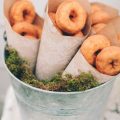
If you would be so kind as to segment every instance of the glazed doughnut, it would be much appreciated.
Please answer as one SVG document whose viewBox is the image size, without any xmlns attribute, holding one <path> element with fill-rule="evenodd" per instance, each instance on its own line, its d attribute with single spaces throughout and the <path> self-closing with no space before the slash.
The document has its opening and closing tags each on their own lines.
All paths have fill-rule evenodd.
<svg viewBox="0 0 120 120">
<path fill-rule="evenodd" d="M 63 31 L 70 34 L 74 34 L 78 32 L 84 28 L 86 22 L 87 16 L 87 14 L 83 7 L 82 7 L 78 1 L 74 0 L 66 0 L 62 3 L 61 3 L 57 10 L 56 15 L 56 23 L 59 28 Z"/>
<path fill-rule="evenodd" d="M 82 32 L 81 31 L 79 32 L 73 36 L 77 37 L 83 37 L 84 36 Z"/>
<path fill-rule="evenodd" d="M 30 1 L 26 0 L 19 0 L 17 1 L 16 1 L 13 5 L 10 10 L 10 17 L 11 23 L 12 25 L 16 23 L 25 21 L 31 23 L 34 21 L 36 15 L 34 7 Z"/>
<path fill-rule="evenodd" d="M 92 24 L 105 23 L 109 21 L 110 20 L 110 16 L 107 12 L 103 11 L 98 11 L 96 12 L 92 14 L 91 13 Z"/>
<path fill-rule="evenodd" d="M 58 31 L 62 34 L 62 32 L 57 26 L 56 22 L 55 13 L 51 12 L 48 13 L 51 20 Z"/>
<path fill-rule="evenodd" d="M 95 35 L 88 37 L 86 41 L 85 39 L 85 41 L 81 47 L 81 49 L 80 47 L 81 52 L 88 62 L 92 65 L 94 65 L 97 54 L 103 49 L 110 46 L 110 42 L 105 36 L 101 35 Z"/>
<path fill-rule="evenodd" d="M 19 22 L 21 23 L 17 23 L 13 26 L 13 30 L 18 33 L 22 35 L 22 36 L 26 36 L 24 35 L 28 34 L 32 36 L 36 36 L 34 37 L 38 38 L 39 34 L 38 28 L 36 26 L 26 22 Z"/>
<path fill-rule="evenodd" d="M 104 74 L 110 75 L 113 76 L 118 74 L 119 72 L 120 74 L 120 47 L 119 47 L 112 46 L 108 47 L 102 50 L 98 55 L 96 59 L 96 66 L 97 70 Z"/>
<path fill-rule="evenodd" d="M 93 26 L 93 28 L 94 32 L 97 33 L 101 31 L 106 25 L 105 23 L 100 23 Z"/>
</svg>

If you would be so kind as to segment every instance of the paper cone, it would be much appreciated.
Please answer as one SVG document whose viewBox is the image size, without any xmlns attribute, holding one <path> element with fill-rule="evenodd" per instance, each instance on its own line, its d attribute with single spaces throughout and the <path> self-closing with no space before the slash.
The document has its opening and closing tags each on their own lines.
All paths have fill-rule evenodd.
<svg viewBox="0 0 120 120">
<path fill-rule="evenodd" d="M 60 33 L 59 32 L 53 24 L 50 18 L 49 17 L 48 12 L 55 12 L 60 3 L 64 1 L 65 0 L 49 0 L 48 6 L 45 18 L 45 23 L 44 25 L 42 38 L 40 47 L 37 61 L 36 72 L 36 76 L 39 77 L 37 78 L 42 80 L 45 79 L 49 79 L 54 75 L 59 72 L 63 71 L 69 63 L 70 61 L 77 51 L 84 39 L 89 35 L 91 27 L 91 22 L 89 18 L 88 18 L 85 29 L 84 30 L 85 34 L 86 34 L 84 38 L 75 37 L 71 36 L 65 36 Z M 86 10 L 89 15 L 90 10 L 90 6 L 87 0 L 78 0 L 81 4 Z"/>
<path fill-rule="evenodd" d="M 81 72 L 91 72 L 98 81 L 99 83 L 103 83 L 106 82 L 112 78 L 113 76 L 106 75 L 101 73 L 98 71 L 92 66 L 88 63 L 80 51 L 81 50 L 79 50 L 73 59 L 65 70 L 63 74 L 63 78 L 65 74 L 70 74 L 74 76 L 76 76 L 80 75 Z"/>
<path fill-rule="evenodd" d="M 24 37 L 13 31 L 9 21 L 10 21 L 9 18 L 9 11 L 12 5 L 16 0 L 4 0 L 4 14 L 5 24 L 7 35 L 8 41 L 7 41 L 9 46 L 15 49 L 16 49 L 19 54 L 23 59 L 27 60 L 27 61 L 30 65 L 31 68 L 34 69 L 36 62 L 38 52 L 40 40 L 35 39 L 31 40 L 25 37 Z M 37 15 L 35 22 L 35 24 L 39 27 L 40 25 L 40 28 L 43 24 L 43 20 L 39 17 Z"/>
<path fill-rule="evenodd" d="M 80 51 L 80 49 L 68 66 L 65 70 L 63 74 L 63 75 L 68 74 L 68 73 L 74 75 L 72 76 L 76 76 L 80 74 L 80 72 L 91 72 L 97 79 L 100 83 L 103 83 L 108 81 L 113 77 L 115 76 L 111 76 L 103 74 L 98 71 L 92 66 L 88 63 Z M 99 34 L 101 34 L 105 36 L 109 39 L 112 46 L 116 46 L 120 47 L 120 17 L 118 17 L 114 19 L 108 23 L 106 27 L 99 32 Z"/>
</svg>

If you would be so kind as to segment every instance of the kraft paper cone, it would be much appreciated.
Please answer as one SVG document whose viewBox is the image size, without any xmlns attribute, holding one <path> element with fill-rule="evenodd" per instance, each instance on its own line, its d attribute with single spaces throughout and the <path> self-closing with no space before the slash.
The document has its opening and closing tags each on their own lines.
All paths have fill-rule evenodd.
<svg viewBox="0 0 120 120">
<path fill-rule="evenodd" d="M 101 73 L 98 71 L 92 66 L 88 63 L 80 51 L 81 50 L 79 50 L 73 59 L 63 73 L 63 78 L 65 74 L 70 74 L 74 76 L 76 76 L 80 75 L 81 72 L 91 72 L 98 81 L 100 83 L 104 83 L 111 79 L 113 76 L 106 75 Z"/>
<path fill-rule="evenodd" d="M 9 46 L 15 49 L 16 49 L 20 56 L 24 59 L 29 63 L 31 68 L 34 69 L 35 65 L 36 65 L 36 61 L 39 47 L 40 41 L 40 40 L 35 39 L 31 40 L 25 37 L 24 37 L 13 31 L 9 21 L 10 21 L 9 18 L 9 11 L 12 5 L 16 0 L 4 0 L 4 12 L 5 24 L 7 35 L 8 41 L 7 41 Z M 35 22 L 36 25 L 41 28 L 42 24 L 43 24 L 43 20 L 39 17 L 37 15 Z"/>
<path fill-rule="evenodd" d="M 45 22 L 43 30 L 43 34 L 42 36 L 41 43 L 38 56 L 36 70 L 36 76 L 41 80 L 45 79 L 49 79 L 57 73 L 63 71 L 69 63 L 77 51 L 84 39 L 89 35 L 91 27 L 91 22 L 89 18 L 88 18 L 85 29 L 84 28 L 85 36 L 86 37 L 82 38 L 70 36 L 65 36 L 60 33 L 59 32 L 53 24 L 50 18 L 49 17 L 48 12 L 56 12 L 56 11 L 58 7 L 64 0 L 49 0 L 48 6 L 45 18 Z M 90 13 L 90 6 L 87 0 L 78 0 L 86 10 L 89 15 Z"/>
</svg>

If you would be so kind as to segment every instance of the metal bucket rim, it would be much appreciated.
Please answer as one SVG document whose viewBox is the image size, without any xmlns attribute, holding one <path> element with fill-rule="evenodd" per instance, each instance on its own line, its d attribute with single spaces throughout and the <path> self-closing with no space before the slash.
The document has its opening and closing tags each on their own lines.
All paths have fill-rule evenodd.
<svg viewBox="0 0 120 120">
<path fill-rule="evenodd" d="M 107 82 L 103 84 L 98 86 L 91 89 L 90 89 L 83 91 L 69 92 L 58 92 L 45 90 L 31 86 L 32 85 L 27 84 L 24 82 L 20 80 L 12 74 L 10 70 L 8 68 L 5 62 L 5 50 L 7 43 L 4 47 L 3 54 L 3 63 L 5 68 L 10 75 L 12 77 L 18 82 L 24 86 L 25 86 L 36 91 L 46 93 L 52 94 L 65 95 L 73 95 L 87 93 L 95 90 L 105 86 L 117 78 L 118 77 L 113 78 Z M 117 76 L 119 76 L 118 74 Z"/>
</svg>

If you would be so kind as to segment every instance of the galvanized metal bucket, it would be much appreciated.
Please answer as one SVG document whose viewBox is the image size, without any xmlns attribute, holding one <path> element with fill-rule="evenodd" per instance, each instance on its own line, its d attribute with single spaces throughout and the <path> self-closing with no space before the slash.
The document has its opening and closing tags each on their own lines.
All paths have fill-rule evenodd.
<svg viewBox="0 0 120 120">
<path fill-rule="evenodd" d="M 19 106 L 21 112 L 22 120 L 69 120 L 101 120 L 105 109 L 108 98 L 112 89 L 113 84 L 115 80 L 116 79 L 111 80 L 108 82 L 100 86 L 86 91 L 80 92 L 52 92 L 39 89 L 32 87 L 24 83 L 15 77 L 9 70 L 4 62 L 5 67 L 9 74 L 11 78 L 11 80 L 15 93 Z"/>
<path fill-rule="evenodd" d="M 10 72 L 5 63 L 5 61 L 4 60 L 4 64 L 7 71 L 11 78 L 11 80 L 15 93 L 19 106 L 21 112 L 22 120 L 102 120 L 103 114 L 113 85 L 115 81 L 115 78 L 104 84 L 100 86 L 86 91 L 80 92 L 69 92 L 71 93 L 65 92 L 52 92 L 39 89 L 32 87 L 24 83 L 18 79 Z M 105 2 L 109 4 L 113 4 L 115 6 L 119 9 L 120 1 L 116 0 L 108 1 L 110 0 L 106 0 L 102 1 Z M 101 0 L 99 1 L 102 2 Z M 4 55 L 3 58 L 5 57 Z M 94 0 L 90 0 L 92 1 Z"/>
</svg>

